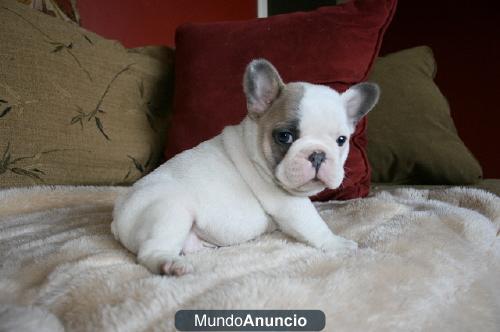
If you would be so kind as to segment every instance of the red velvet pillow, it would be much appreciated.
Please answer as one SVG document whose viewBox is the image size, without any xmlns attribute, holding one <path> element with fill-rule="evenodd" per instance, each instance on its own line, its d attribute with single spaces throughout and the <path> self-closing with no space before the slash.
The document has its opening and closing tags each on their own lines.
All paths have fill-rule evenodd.
<svg viewBox="0 0 500 332">
<path fill-rule="evenodd" d="M 397 0 L 360 0 L 341 5 L 321 8 L 311 12 L 301 12 L 245 21 L 192 24 L 181 25 L 176 32 L 175 89 L 174 112 L 169 132 L 165 157 L 170 158 L 176 154 L 216 135 L 226 126 L 239 123 L 246 114 L 246 103 L 241 83 L 246 65 L 254 58 L 266 58 L 275 65 L 285 82 L 302 81 L 327 85 L 342 92 L 355 83 L 365 80 L 378 53 L 383 34 L 395 10 Z M 315 200 L 346 199 L 367 196 L 370 184 L 370 169 L 365 151 L 366 141 L 366 118 L 359 123 L 351 140 L 350 151 L 346 164 L 346 178 L 340 189 L 325 191 L 316 196 Z"/>
</svg>

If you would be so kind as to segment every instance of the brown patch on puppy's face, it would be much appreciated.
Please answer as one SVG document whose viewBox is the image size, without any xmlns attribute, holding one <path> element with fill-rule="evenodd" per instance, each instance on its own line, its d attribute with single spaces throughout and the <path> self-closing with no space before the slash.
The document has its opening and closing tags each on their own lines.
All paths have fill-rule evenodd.
<svg viewBox="0 0 500 332">
<path fill-rule="evenodd" d="M 266 160 L 269 168 L 274 172 L 277 165 L 282 161 L 293 142 L 300 137 L 299 122 L 299 107 L 304 91 L 303 86 L 299 83 L 290 83 L 283 87 L 279 95 L 270 106 L 269 109 L 256 120 L 259 128 L 259 144 L 262 148 Z M 293 140 L 289 143 L 280 142 L 280 137 L 283 141 L 285 133 L 292 135 Z"/>
</svg>

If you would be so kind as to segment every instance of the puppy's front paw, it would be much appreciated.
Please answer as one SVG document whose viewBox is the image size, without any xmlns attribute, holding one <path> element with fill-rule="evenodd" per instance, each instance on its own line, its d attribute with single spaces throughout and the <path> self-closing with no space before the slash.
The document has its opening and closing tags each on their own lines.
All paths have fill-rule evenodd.
<svg viewBox="0 0 500 332">
<path fill-rule="evenodd" d="M 324 251 L 340 253 L 348 253 L 348 252 L 356 250 L 358 248 L 358 244 L 355 242 L 351 240 L 349 240 L 339 236 L 337 236 L 332 239 L 321 246 L 320 248 Z"/>
<path fill-rule="evenodd" d="M 188 273 L 192 272 L 193 268 L 191 264 L 187 262 L 184 258 L 178 255 L 170 255 L 159 252 L 148 255 L 138 255 L 138 262 L 142 265 L 149 269 L 152 273 L 168 275 L 173 276 L 181 276 Z"/>
<path fill-rule="evenodd" d="M 191 264 L 182 259 L 176 259 L 174 260 L 165 262 L 162 266 L 162 271 L 161 272 L 166 275 L 181 276 L 192 272 L 193 268 Z"/>
</svg>

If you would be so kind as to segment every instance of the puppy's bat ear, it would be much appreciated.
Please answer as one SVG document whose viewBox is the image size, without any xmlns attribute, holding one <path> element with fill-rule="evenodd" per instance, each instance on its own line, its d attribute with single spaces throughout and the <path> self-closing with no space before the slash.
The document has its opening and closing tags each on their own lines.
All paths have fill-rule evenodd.
<svg viewBox="0 0 500 332">
<path fill-rule="evenodd" d="M 275 99 L 279 96 L 284 84 L 276 68 L 268 61 L 264 59 L 257 59 L 252 61 L 247 65 L 243 81 L 243 86 L 247 101 L 247 108 L 251 116 L 258 116 L 267 110 Z"/>
<path fill-rule="evenodd" d="M 354 85 L 340 95 L 346 108 L 347 114 L 354 128 L 357 122 L 370 111 L 371 111 L 378 101 L 380 94 L 380 88 L 376 83 L 365 82 Z"/>
</svg>

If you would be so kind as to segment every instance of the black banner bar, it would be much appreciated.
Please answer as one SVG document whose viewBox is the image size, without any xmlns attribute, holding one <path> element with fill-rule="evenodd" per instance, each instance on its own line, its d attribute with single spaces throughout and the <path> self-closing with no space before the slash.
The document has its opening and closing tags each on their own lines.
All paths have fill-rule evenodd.
<svg viewBox="0 0 500 332">
<path fill-rule="evenodd" d="M 181 331 L 320 331 L 324 329 L 325 325 L 325 316 L 323 312 L 319 310 L 179 310 L 175 316 L 175 327 Z"/>
</svg>

